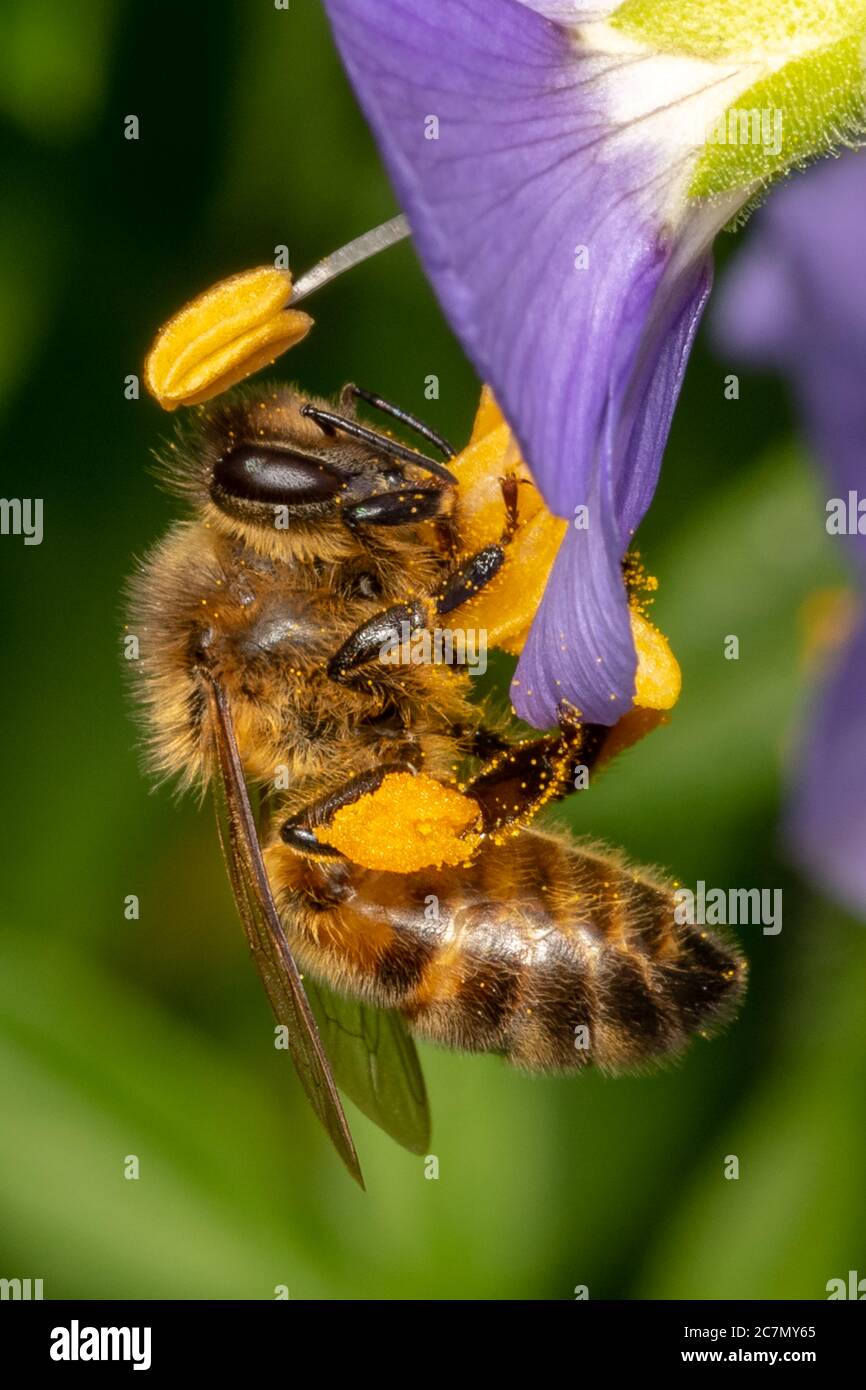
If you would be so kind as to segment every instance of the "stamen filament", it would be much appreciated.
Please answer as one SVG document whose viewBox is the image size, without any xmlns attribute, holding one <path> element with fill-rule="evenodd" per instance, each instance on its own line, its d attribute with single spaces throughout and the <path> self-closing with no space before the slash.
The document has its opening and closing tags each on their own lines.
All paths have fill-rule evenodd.
<svg viewBox="0 0 866 1390">
<path fill-rule="evenodd" d="M 356 238 L 321 260 L 295 282 L 290 304 L 294 305 L 341 274 L 409 236 L 410 230 L 406 217 L 400 215 Z"/>
</svg>

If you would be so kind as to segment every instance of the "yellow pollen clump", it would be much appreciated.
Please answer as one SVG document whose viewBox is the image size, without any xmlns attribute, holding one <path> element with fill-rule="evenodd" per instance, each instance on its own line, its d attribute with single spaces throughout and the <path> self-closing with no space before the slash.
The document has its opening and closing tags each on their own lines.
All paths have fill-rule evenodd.
<svg viewBox="0 0 866 1390">
<path fill-rule="evenodd" d="M 293 290 L 290 272 L 266 265 L 228 277 L 189 302 L 161 328 L 145 361 L 144 378 L 148 390 L 165 410 L 206 401 L 265 366 L 290 347 L 301 341 L 313 326 L 313 319 L 305 313 L 287 307 Z"/>
<path fill-rule="evenodd" d="M 665 636 L 642 615 L 632 610 L 630 615 L 632 632 L 638 659 L 635 681 L 635 692 L 634 703 L 641 708 L 656 710 L 665 710 L 673 708 L 679 698 L 682 681 L 680 667 Z"/>
<path fill-rule="evenodd" d="M 317 839 L 339 851 L 355 863 L 367 868 L 402 873 L 412 873 L 424 868 L 458 865 L 468 861 L 480 842 L 478 804 L 472 799 L 424 774 L 394 773 L 385 777 L 377 789 L 338 811 L 328 826 L 316 830 Z"/>
</svg>

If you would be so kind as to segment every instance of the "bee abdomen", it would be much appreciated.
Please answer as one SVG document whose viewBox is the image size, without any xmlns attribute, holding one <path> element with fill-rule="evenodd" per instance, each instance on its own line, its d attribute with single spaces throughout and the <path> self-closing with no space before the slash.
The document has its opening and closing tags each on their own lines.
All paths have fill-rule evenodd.
<svg viewBox="0 0 866 1390">
<path fill-rule="evenodd" d="M 491 846 L 474 867 L 469 901 L 448 904 L 449 920 L 402 1009 L 418 1035 L 465 1050 L 502 1052 L 512 1063 L 530 1070 L 572 1070 L 591 1064 L 612 1070 L 632 1068 L 682 1051 L 694 1033 L 709 1033 L 732 1013 L 744 987 L 745 965 L 736 949 L 713 933 L 675 922 L 673 890 L 597 852 L 587 853 L 546 836 L 528 832 L 499 847 Z"/>
<path fill-rule="evenodd" d="M 673 889 L 642 870 L 634 870 L 608 853 L 528 830 L 499 845 L 488 842 L 467 868 L 406 875 L 348 869 L 330 900 L 323 888 L 329 870 L 305 862 L 279 844 L 268 852 L 268 868 L 299 961 L 338 990 L 402 1012 L 417 1035 L 453 1049 L 502 1053 L 517 1066 L 536 1071 L 576 1070 L 592 1063 L 608 1071 L 633 1068 L 681 1052 L 693 1034 L 707 1034 L 732 1015 L 745 984 L 745 964 L 736 947 L 709 930 L 677 924 Z"/>
</svg>

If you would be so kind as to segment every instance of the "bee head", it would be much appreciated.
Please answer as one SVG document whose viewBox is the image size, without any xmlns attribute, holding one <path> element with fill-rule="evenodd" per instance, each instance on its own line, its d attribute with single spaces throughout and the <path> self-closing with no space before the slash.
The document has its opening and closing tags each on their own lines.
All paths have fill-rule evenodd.
<svg viewBox="0 0 866 1390">
<path fill-rule="evenodd" d="M 287 387 L 240 389 L 199 410 L 193 433 L 183 432 L 180 450 L 175 444 L 166 460 L 169 485 L 206 508 L 214 523 L 272 550 L 280 537 L 329 524 L 354 527 L 363 523 L 389 525 L 439 515 L 454 477 L 443 466 L 361 425 L 342 402 L 339 415 L 329 403 L 312 400 Z M 420 487 L 411 477 L 417 466 L 437 475 Z M 405 516 L 398 513 L 399 498 L 421 499 Z"/>
</svg>

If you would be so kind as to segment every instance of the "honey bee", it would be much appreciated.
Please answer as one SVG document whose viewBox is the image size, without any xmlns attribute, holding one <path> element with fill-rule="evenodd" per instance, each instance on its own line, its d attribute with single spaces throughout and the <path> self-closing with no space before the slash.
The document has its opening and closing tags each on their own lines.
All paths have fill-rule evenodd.
<svg viewBox="0 0 866 1390">
<path fill-rule="evenodd" d="M 129 628 L 140 642 L 135 678 L 153 772 L 188 787 L 214 789 L 231 885 L 257 967 L 308 1097 L 352 1175 L 364 1185 L 337 1086 L 411 1151 L 424 1153 L 429 1143 L 429 1110 L 413 1037 L 470 1052 L 494 1052 L 530 1071 L 622 1070 L 670 1057 L 729 1017 L 743 990 L 746 969 L 738 949 L 715 932 L 676 923 L 672 883 L 608 850 L 532 824 L 542 807 L 573 790 L 575 767 L 598 767 L 623 743 L 621 730 L 587 724 L 565 706 L 556 732 L 526 740 L 474 701 L 466 669 L 443 661 L 386 662 L 382 653 L 445 621 L 498 622 L 496 645 L 516 651 L 543 587 L 545 555 L 560 535 L 519 459 L 483 446 L 493 435 L 483 421 L 461 456 L 433 429 L 381 398 L 349 385 L 333 403 L 284 385 L 246 386 L 198 408 L 169 451 L 164 479 L 190 510 L 144 558 L 131 582 Z M 423 439 L 427 453 L 361 421 L 359 401 L 395 419 Z"/>
</svg>

